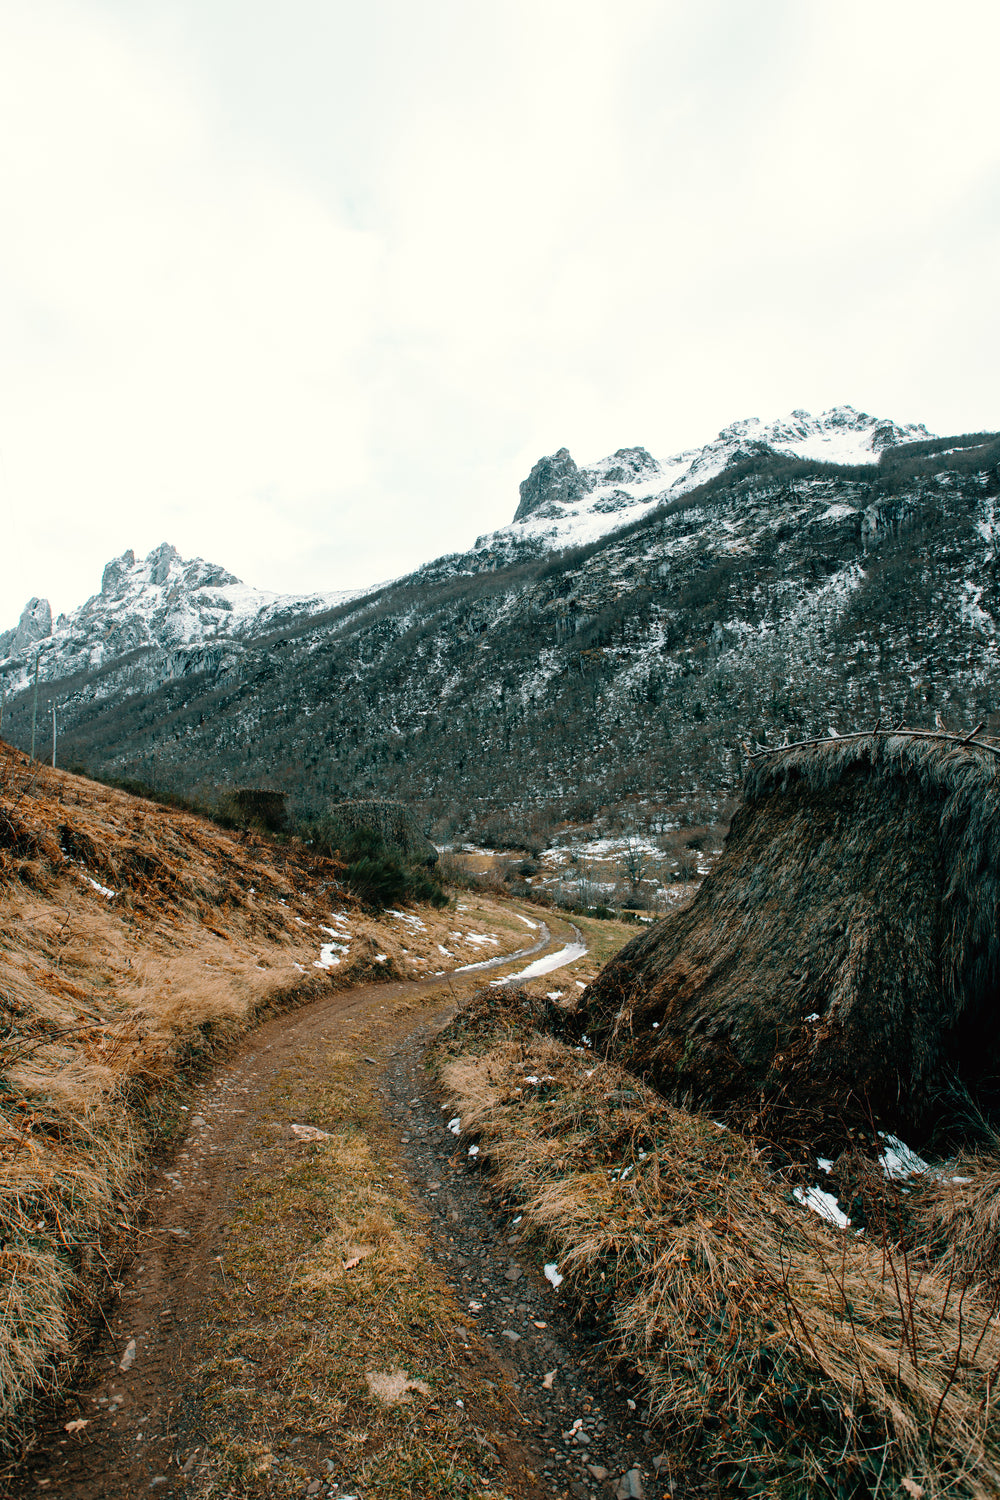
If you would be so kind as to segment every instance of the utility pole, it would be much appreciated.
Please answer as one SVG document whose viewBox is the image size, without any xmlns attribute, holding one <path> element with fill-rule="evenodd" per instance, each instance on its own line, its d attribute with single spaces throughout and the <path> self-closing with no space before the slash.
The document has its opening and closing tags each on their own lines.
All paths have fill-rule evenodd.
<svg viewBox="0 0 1000 1500">
<path fill-rule="evenodd" d="M 30 755 L 33 760 L 35 756 L 38 696 L 39 653 L 37 651 L 36 656 L 34 674 L 34 689 L 32 723 L 31 742 Z"/>
<path fill-rule="evenodd" d="M 0 737 L 2 737 L 3 722 L 6 699 L 6 677 L 0 685 Z"/>
<path fill-rule="evenodd" d="M 56 702 L 54 698 L 51 701 L 52 723 L 52 769 L 56 768 L 57 728 Z"/>
</svg>

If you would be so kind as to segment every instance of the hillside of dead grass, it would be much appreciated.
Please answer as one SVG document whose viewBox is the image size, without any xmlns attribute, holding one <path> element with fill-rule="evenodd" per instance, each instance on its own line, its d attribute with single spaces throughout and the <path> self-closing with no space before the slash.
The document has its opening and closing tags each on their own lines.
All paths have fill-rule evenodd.
<svg viewBox="0 0 1000 1500">
<path fill-rule="evenodd" d="M 536 1235 L 539 1258 L 553 1264 L 580 1316 L 598 1324 L 632 1394 L 677 1461 L 711 1470 L 726 1492 L 771 1497 L 1000 1496 L 1000 1428 L 994 1412 L 1000 1357 L 996 1269 L 998 1156 L 964 1160 L 923 1179 L 911 1202 L 869 1162 L 866 1227 L 839 1229 L 796 1201 L 794 1188 L 809 1178 L 776 1166 L 753 1142 L 701 1113 L 676 1107 L 630 1073 L 565 1038 L 564 1016 L 549 1000 L 512 990 L 481 996 L 444 1032 L 436 1059 L 442 1083 L 465 1138 L 477 1142 L 491 1187 Z"/>
<path fill-rule="evenodd" d="M 205 820 L 42 766 L 0 742 L 0 1274 L 5 1307 L 0 1332 L 0 1440 L 16 1440 L 19 1414 L 31 1392 L 56 1385 L 71 1367 L 75 1339 L 92 1315 L 104 1268 L 101 1236 L 111 1224 L 129 1225 L 139 1202 L 143 1156 L 169 1129 L 169 1088 L 182 1072 L 272 1009 L 298 1003 L 328 988 L 383 977 L 417 977 L 524 946 L 527 929 L 507 910 L 469 895 L 457 910 L 367 914 L 338 885 L 339 866 L 299 846 L 228 832 Z"/>
</svg>

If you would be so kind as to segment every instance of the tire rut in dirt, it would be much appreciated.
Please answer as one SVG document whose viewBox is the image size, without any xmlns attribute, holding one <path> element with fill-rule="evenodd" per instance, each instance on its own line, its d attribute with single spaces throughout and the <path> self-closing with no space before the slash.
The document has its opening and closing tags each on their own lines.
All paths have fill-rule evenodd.
<svg viewBox="0 0 1000 1500">
<path fill-rule="evenodd" d="M 395 1051 L 383 1082 L 388 1111 L 400 1127 L 412 1188 L 426 1206 L 430 1252 L 444 1269 L 460 1304 L 473 1317 L 480 1338 L 493 1355 L 500 1378 L 509 1382 L 521 1420 L 518 1438 L 541 1495 L 570 1495 L 576 1500 L 607 1500 L 617 1494 L 643 1496 L 650 1500 L 682 1493 L 668 1478 L 668 1467 L 650 1432 L 628 1405 L 628 1393 L 616 1390 L 598 1332 L 580 1329 L 561 1308 L 556 1294 L 537 1264 L 537 1250 L 523 1242 L 512 1219 L 490 1201 L 475 1160 L 451 1132 L 441 1098 L 424 1065 L 426 1047 L 454 1010 L 426 1021 Z"/>
</svg>

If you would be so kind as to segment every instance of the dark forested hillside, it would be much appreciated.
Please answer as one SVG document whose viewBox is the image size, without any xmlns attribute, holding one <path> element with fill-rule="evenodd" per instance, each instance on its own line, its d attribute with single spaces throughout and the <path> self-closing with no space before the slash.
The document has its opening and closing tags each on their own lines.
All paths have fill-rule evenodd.
<svg viewBox="0 0 1000 1500">
<path fill-rule="evenodd" d="M 156 652 L 140 650 L 72 679 L 41 684 L 40 724 L 52 695 L 58 700 L 61 763 L 207 798 L 231 783 L 268 783 L 289 791 L 300 814 L 315 814 L 331 799 L 376 793 L 415 801 L 438 832 L 481 831 L 492 819 L 576 820 L 628 804 L 633 823 L 671 808 L 703 820 L 726 800 L 744 765 L 744 743 L 882 720 L 1000 726 L 1000 528 L 997 435 L 978 434 L 891 447 L 876 464 L 847 469 L 766 453 L 748 455 L 711 480 L 589 546 L 512 560 L 489 550 L 439 559 L 405 580 L 255 640 L 219 640 L 173 655 L 168 681 Z M 30 689 L 8 703 L 3 734 L 26 748 L 34 709 Z"/>
</svg>

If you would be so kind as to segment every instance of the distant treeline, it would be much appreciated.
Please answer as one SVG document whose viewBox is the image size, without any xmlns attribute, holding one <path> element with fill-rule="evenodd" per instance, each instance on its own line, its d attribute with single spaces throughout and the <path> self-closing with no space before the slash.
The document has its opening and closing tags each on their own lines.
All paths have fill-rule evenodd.
<svg viewBox="0 0 1000 1500">
<path fill-rule="evenodd" d="M 1000 463 L 1000 432 L 981 432 L 927 440 L 900 445 L 883 451 L 879 461 L 879 471 L 882 489 L 887 493 L 897 493 L 915 480 L 945 470 L 963 475 L 990 470 L 996 478 Z"/>
</svg>

